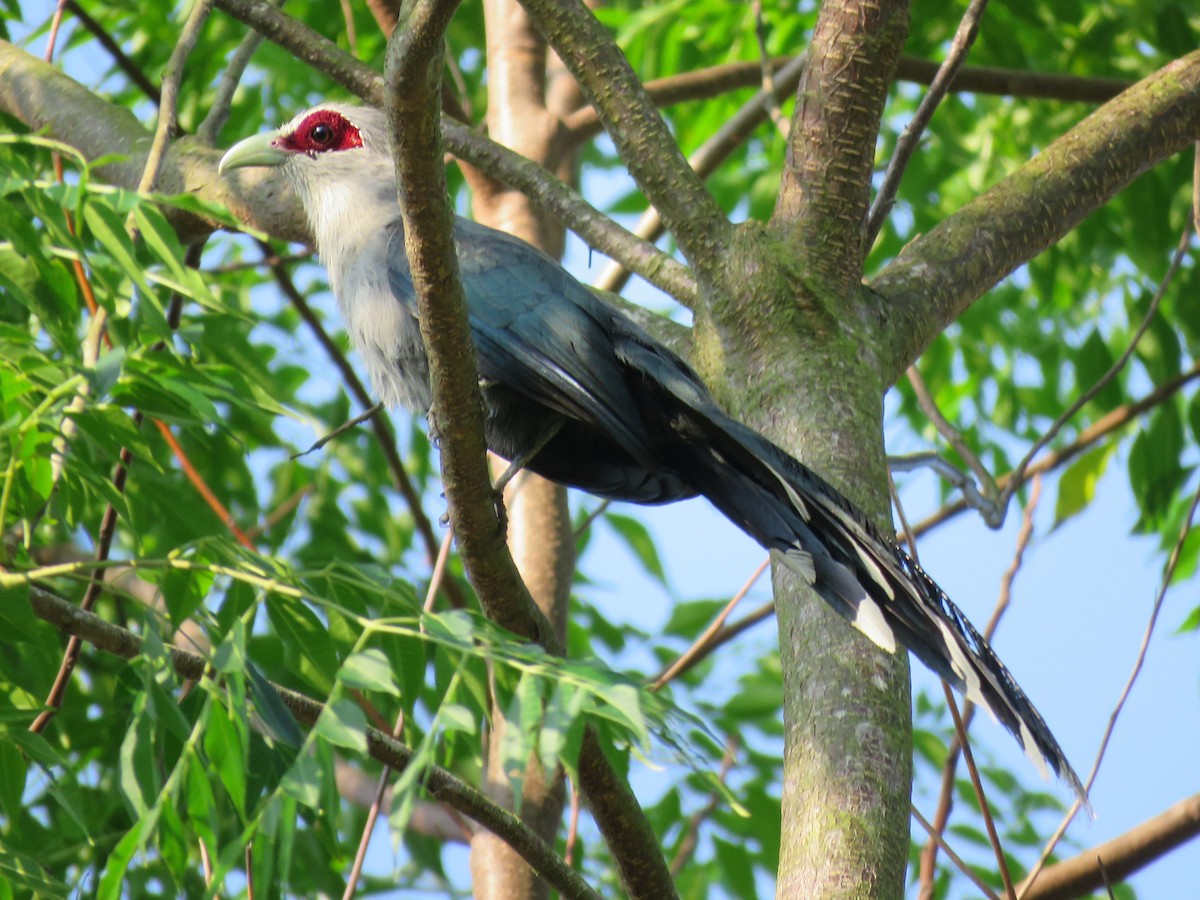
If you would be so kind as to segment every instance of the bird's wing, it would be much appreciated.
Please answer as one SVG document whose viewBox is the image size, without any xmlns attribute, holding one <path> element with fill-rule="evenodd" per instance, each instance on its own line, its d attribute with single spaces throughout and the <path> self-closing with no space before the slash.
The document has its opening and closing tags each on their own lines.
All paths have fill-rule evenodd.
<svg viewBox="0 0 1200 900">
<path fill-rule="evenodd" d="M 607 311 L 595 297 L 550 257 L 528 244 L 505 233 L 459 218 L 454 229 L 460 269 L 482 379 L 511 387 L 561 415 L 595 425 L 626 449 L 632 457 L 650 466 L 655 454 L 635 413 L 638 408 L 614 349 Z M 393 294 L 408 305 L 413 303 L 413 288 L 401 230 L 397 227 L 388 250 L 389 281 Z"/>
</svg>

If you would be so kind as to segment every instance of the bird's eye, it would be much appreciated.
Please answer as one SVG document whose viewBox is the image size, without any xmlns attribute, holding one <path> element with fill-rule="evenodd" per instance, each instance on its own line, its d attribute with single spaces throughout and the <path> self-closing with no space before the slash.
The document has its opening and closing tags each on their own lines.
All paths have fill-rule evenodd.
<svg viewBox="0 0 1200 900">
<path fill-rule="evenodd" d="M 334 131 L 328 124 L 322 123 L 314 125 L 310 132 L 310 139 L 315 143 L 321 145 L 329 145 L 334 139 Z"/>
</svg>

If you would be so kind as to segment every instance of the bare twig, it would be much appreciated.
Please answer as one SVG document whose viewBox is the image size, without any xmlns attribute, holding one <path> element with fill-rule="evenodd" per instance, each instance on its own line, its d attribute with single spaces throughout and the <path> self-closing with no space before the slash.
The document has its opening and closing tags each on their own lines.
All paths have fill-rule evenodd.
<svg viewBox="0 0 1200 900">
<path fill-rule="evenodd" d="M 699 841 L 700 830 L 704 823 L 719 806 L 721 801 L 720 794 L 715 790 L 710 793 L 705 805 L 694 812 L 689 818 L 677 851 L 669 866 L 672 876 L 678 877 L 694 853 Z M 724 784 L 735 760 L 738 746 L 738 738 L 732 734 L 727 737 L 725 750 L 718 775 L 718 782 Z"/>
<path fill-rule="evenodd" d="M 760 55 L 762 90 L 767 102 L 767 110 L 771 120 L 784 139 L 788 137 L 790 124 L 783 114 L 776 96 L 775 76 L 767 46 L 767 36 L 763 10 L 762 0 L 753 0 L 752 10 L 755 20 L 755 33 Z"/>
<path fill-rule="evenodd" d="M 163 73 L 163 85 L 155 133 L 137 190 L 143 194 L 152 191 L 156 185 L 169 142 L 176 130 L 177 98 L 187 58 L 194 48 L 204 24 L 212 8 L 212 0 L 195 0 Z M 131 214 L 129 229 L 134 232 L 133 219 Z"/>
<path fill-rule="evenodd" d="M 912 816 L 926 831 L 932 840 L 936 842 L 954 864 L 984 895 L 987 900 L 1000 900 L 987 884 L 982 881 L 965 861 L 961 859 L 945 841 L 941 834 L 936 831 L 915 806 L 910 804 L 910 811 Z"/>
<path fill-rule="evenodd" d="M 887 461 L 890 472 L 907 472 L 923 467 L 931 468 L 941 477 L 960 490 L 965 505 L 980 512 L 983 519 L 990 527 L 998 527 L 1003 524 L 1004 515 L 996 503 L 981 492 L 973 479 L 933 451 L 929 451 L 901 456 L 889 456 Z M 903 533 L 905 540 L 910 536 L 906 526 Z"/>
<path fill-rule="evenodd" d="M 971 0 L 953 38 L 947 56 L 909 123 L 898 141 L 879 190 L 866 218 L 863 246 L 870 249 L 892 207 L 901 177 L 936 109 L 949 90 L 952 83 L 978 33 L 979 23 L 987 5 L 987 0 Z"/>
<path fill-rule="evenodd" d="M 1129 677 L 1110 716 L 1092 768 L 1085 782 L 1085 793 L 1090 789 L 1098 773 L 1118 719 L 1144 663 L 1152 636 L 1168 589 L 1170 585 L 1185 542 L 1191 530 L 1194 517 L 1200 504 L 1200 485 L 1194 494 L 1167 562 L 1137 656 Z M 1081 801 L 1077 798 L 1047 844 L 1023 885 L 1022 896 L 1029 892 L 1057 844 L 1081 807 Z"/>
<path fill-rule="evenodd" d="M 653 681 L 649 689 L 653 692 L 659 691 L 679 675 L 693 667 L 713 650 L 715 639 L 725 622 L 736 606 L 745 596 L 766 570 L 771 558 L 767 556 L 700 636 L 696 638 L 692 645 Z"/>
<path fill-rule="evenodd" d="M 913 365 L 909 367 L 906 374 L 920 407 L 935 428 L 959 455 L 971 470 L 981 488 L 982 497 L 988 504 L 981 507 L 985 521 L 991 528 L 999 528 L 1003 523 L 1004 514 L 997 515 L 995 502 L 1000 494 L 993 476 L 967 443 L 960 431 L 945 418 L 938 407 L 934 398 L 917 367 Z"/>
<path fill-rule="evenodd" d="M 1019 486 L 1020 478 L 1035 456 L 1054 439 L 1064 425 L 1123 369 L 1135 351 L 1139 342 L 1149 327 L 1156 314 L 1167 289 L 1178 270 L 1187 251 L 1192 231 L 1190 223 L 1183 230 L 1175 253 L 1165 275 L 1155 291 L 1146 313 L 1120 358 L 1066 410 L 1059 416 L 1047 431 L 1034 444 L 1014 470 L 1015 477 L 1004 489 L 1001 495 L 1001 508 L 1005 509 Z"/>
<path fill-rule="evenodd" d="M 996 858 L 1006 895 L 1011 900 L 1016 900 L 1016 894 L 1005 856 L 986 797 L 978 770 L 973 757 L 965 726 L 952 690 L 946 681 L 942 680 L 943 691 L 952 716 L 960 744 L 963 758 L 966 763 L 972 785 L 980 807 L 980 811 L 988 837 Z"/>
<path fill-rule="evenodd" d="M 985 640 L 991 641 L 1002 617 L 1010 603 L 1013 582 L 1022 564 L 1025 551 L 1033 534 L 1033 517 L 1041 496 L 1041 476 L 1035 474 L 1016 542 L 1013 558 L 1002 579 L 998 598 L 984 631 Z M 941 788 L 932 826 L 939 835 L 943 834 L 953 806 L 956 771 L 962 745 L 957 733 L 948 750 L 941 777 Z M 932 840 L 922 850 L 919 867 L 920 900 L 932 900 L 939 842 Z M 975 704 L 969 701 L 963 707 L 963 733 L 968 732 L 977 708 Z M 904 529 L 906 534 L 910 532 L 905 522 Z"/>
<path fill-rule="evenodd" d="M 160 104 L 160 90 L 145 74 L 141 69 L 124 51 L 99 22 L 93 18 L 74 0 L 66 0 L 65 6 L 87 31 L 91 33 L 112 57 L 118 68 L 122 70 L 132 83 L 140 89 L 153 104 Z"/>
<path fill-rule="evenodd" d="M 971 750 L 964 721 L 960 714 L 952 689 L 945 679 L 941 679 L 943 692 L 954 723 L 958 743 L 967 766 L 991 846 L 994 852 L 1009 900 L 1015 900 L 1011 878 L 982 784 Z M 905 533 L 911 535 L 908 539 L 909 550 L 915 564 L 920 568 L 920 563 L 915 539 L 911 534 L 898 492 L 889 472 L 889 490 Z"/>
<path fill-rule="evenodd" d="M 1130 423 L 1149 410 L 1165 402 L 1200 376 L 1200 360 L 1185 371 L 1173 377 L 1138 400 L 1118 407 L 1083 429 L 1073 442 L 1050 452 L 1026 468 L 1022 477 L 1016 477 L 1018 473 L 1010 472 L 997 479 L 998 488 L 1015 491 L 1035 475 L 1048 473 L 1071 461 L 1094 445 Z M 965 500 L 960 499 L 949 504 L 913 526 L 913 533 L 919 536 L 955 517 L 970 507 Z"/>
<path fill-rule="evenodd" d="M 230 59 L 218 85 L 211 107 L 197 130 L 198 137 L 209 145 L 214 145 L 227 120 L 234 95 L 243 75 L 262 39 L 262 35 L 252 30 L 245 35 Z M 270 0 L 280 6 L 283 0 Z"/>
</svg>

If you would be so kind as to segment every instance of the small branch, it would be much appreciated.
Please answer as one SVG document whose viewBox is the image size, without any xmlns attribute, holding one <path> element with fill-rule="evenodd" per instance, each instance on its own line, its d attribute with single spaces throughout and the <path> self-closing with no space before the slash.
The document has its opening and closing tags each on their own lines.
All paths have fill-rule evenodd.
<svg viewBox="0 0 1200 900">
<path fill-rule="evenodd" d="M 657 208 L 686 258 L 700 272 L 718 276 L 724 247 L 734 227 L 687 163 L 667 125 L 645 93 L 628 62 L 607 31 L 583 3 L 554 0 L 523 0 L 523 4 L 547 41 L 574 76 L 587 99 L 595 107 L 628 170 L 653 207 Z"/>
<path fill-rule="evenodd" d="M 967 863 L 959 857 L 945 841 L 941 834 L 936 831 L 914 805 L 910 805 L 910 813 L 925 830 L 933 841 L 935 841 L 951 860 L 954 864 L 984 895 L 987 900 L 1001 900 L 979 877 Z"/>
<path fill-rule="evenodd" d="M 755 33 L 760 55 L 762 93 L 767 101 L 767 110 L 770 118 L 783 138 L 787 139 L 790 128 L 788 120 L 784 117 L 776 96 L 775 74 L 767 49 L 767 36 L 762 4 L 762 0 L 753 0 L 752 9 L 755 20 Z"/>
<path fill-rule="evenodd" d="M 689 817 L 680 845 L 670 864 L 670 870 L 673 876 L 678 877 L 692 857 L 698 844 L 700 830 L 704 823 L 721 805 L 721 795 L 715 790 L 710 792 L 706 803 Z M 732 734 L 727 737 L 725 749 L 718 775 L 718 783 L 724 785 L 735 760 L 738 746 L 738 738 Z"/>
<path fill-rule="evenodd" d="M 195 0 L 163 73 L 163 84 L 156 129 L 137 191 L 143 194 L 151 192 L 156 187 L 169 142 L 177 128 L 177 99 L 186 61 L 197 43 L 202 29 L 212 9 L 212 0 Z M 130 222 L 134 221 L 131 213 Z"/>
<path fill-rule="evenodd" d="M 1167 381 L 1137 401 L 1118 407 L 1083 429 L 1072 443 L 1050 452 L 1026 468 L 1023 479 L 1014 478 L 1015 473 L 1009 473 L 997 479 L 997 485 L 1002 489 L 1010 487 L 1015 491 L 1033 476 L 1050 472 L 1069 462 L 1094 445 L 1130 423 L 1146 412 L 1165 402 L 1200 376 L 1200 361 L 1196 361 L 1192 367 Z M 919 536 L 964 512 L 970 505 L 964 500 L 958 500 L 947 505 L 913 527 L 913 533 Z M 904 540 L 906 536 L 901 534 L 900 539 Z"/>
<path fill-rule="evenodd" d="M 725 622 L 734 609 L 766 571 L 771 560 L 768 555 L 699 637 L 695 640 L 690 648 L 680 656 L 654 680 L 649 689 L 656 693 L 681 674 L 692 668 L 711 653 L 716 638 Z"/>
<path fill-rule="evenodd" d="M 1097 78 L 988 67 L 963 66 L 950 84 L 950 91 L 1069 102 L 1104 103 L 1131 86 L 1132 82 L 1119 79 Z M 706 99 L 733 91 L 759 86 L 762 82 L 762 64 L 757 62 L 735 62 L 696 70 L 647 82 L 645 90 L 655 104 L 662 107 L 688 101 Z M 931 85 L 942 65 L 937 62 L 911 57 L 902 57 L 897 65 L 896 80 Z M 586 107 L 566 117 L 565 124 L 576 140 L 581 141 L 602 132 L 602 128 L 594 108 Z M 774 57 L 769 64 L 779 88 L 791 94 L 796 85 L 787 90 L 782 83 L 780 70 L 798 57 Z"/>
<path fill-rule="evenodd" d="M 973 757 L 968 737 L 966 723 L 960 713 L 952 690 L 948 682 L 943 678 L 941 684 L 948 708 L 953 719 L 958 746 L 967 765 L 970 778 L 985 826 L 989 841 L 995 855 L 1008 900 L 1016 900 L 1011 877 L 978 770 Z M 889 471 L 889 490 L 904 531 L 911 535 L 904 509 L 894 482 Z M 915 538 L 910 536 L 907 541 L 914 564 L 919 568 L 920 562 Z M 939 839 L 942 833 L 938 830 Z"/>
<path fill-rule="evenodd" d="M 1146 313 L 1129 343 L 1118 360 L 1066 410 L 1059 416 L 1047 431 L 1034 444 L 1014 469 L 1014 478 L 1004 490 L 1000 497 L 1001 508 L 1006 509 L 1023 475 L 1035 456 L 1054 439 L 1065 424 L 1109 383 L 1127 364 L 1156 315 L 1166 290 L 1173 280 L 1187 251 L 1192 232 L 1191 221 L 1184 228 L 1174 255 L 1166 273 L 1156 289 Z"/>
<path fill-rule="evenodd" d="M 263 38 L 262 34 L 252 31 L 244 36 L 228 63 L 219 83 L 209 110 L 197 130 L 197 136 L 208 145 L 215 145 L 228 117 L 233 98 L 246 69 Z M 282 0 L 276 0 L 277 5 L 281 5 Z"/>
<path fill-rule="evenodd" d="M 1090 790 L 1098 773 L 1119 716 L 1142 669 L 1153 633 L 1168 589 L 1172 580 L 1200 502 L 1200 485 L 1193 496 L 1176 541 L 1169 556 L 1136 659 L 1128 679 L 1109 718 L 1094 764 L 1085 783 L 1085 793 Z M 1053 850 L 1080 809 L 1080 800 L 1076 799 L 1025 881 L 1022 897 L 1032 888 Z"/>
<path fill-rule="evenodd" d="M 550 884 L 566 897 L 600 900 L 600 896 L 556 855 L 555 851 L 516 817 L 449 772 L 436 766 L 427 766 L 419 781 L 430 795 L 454 808 L 504 839 Z M 82 610 L 38 586 L 30 585 L 30 602 L 36 617 L 107 652 L 125 659 L 133 659 L 141 653 L 141 639 L 130 632 Z M 413 760 L 413 751 L 378 729 L 366 728 L 368 756 L 398 771 L 403 771 Z M 313 727 L 323 710 L 322 704 L 300 693 L 272 683 L 274 690 L 302 726 Z M 176 648 L 168 648 L 174 671 L 184 679 L 198 679 L 204 674 L 208 659 Z"/>
<path fill-rule="evenodd" d="M 966 763 L 973 789 L 978 802 L 988 838 L 995 855 L 1006 896 L 1011 900 L 1016 900 L 1016 894 L 1005 856 L 986 797 L 980 776 L 973 757 L 964 722 L 959 712 L 953 692 L 948 683 L 943 679 L 942 686 L 947 703 L 953 719 L 963 758 Z"/>
<path fill-rule="evenodd" d="M 1003 524 L 1005 511 L 996 507 L 996 500 L 1000 496 L 994 478 L 962 436 L 961 432 L 943 416 L 917 367 L 913 365 L 909 367 L 906 374 L 920 407 L 935 428 L 967 464 L 982 488 L 983 496 L 979 499 L 988 501 L 978 507 L 984 514 L 985 523 L 996 530 Z M 978 492 L 963 490 L 970 503 L 971 493 L 978 497 Z"/>
<path fill-rule="evenodd" d="M 890 472 L 908 472 L 923 467 L 929 468 L 960 491 L 966 506 L 979 511 L 986 524 L 996 529 L 1002 525 L 1005 517 L 1004 512 L 995 501 L 981 493 L 973 479 L 934 452 L 921 452 L 902 456 L 889 456 L 887 461 Z M 906 526 L 903 533 L 905 539 L 909 539 L 910 535 Z"/>
<path fill-rule="evenodd" d="M 1022 565 L 1024 554 L 1033 535 L 1033 517 L 1041 496 L 1041 476 L 1034 476 L 1030 495 L 1025 508 L 1012 560 L 1002 579 L 999 595 L 984 631 L 984 638 L 990 643 L 1002 618 L 1010 603 L 1013 582 Z M 938 835 L 943 834 L 953 806 L 957 764 L 963 744 L 957 734 L 949 747 L 942 772 L 940 792 L 932 826 Z M 920 900 L 930 900 L 933 896 L 938 842 L 932 839 L 921 852 L 919 868 Z M 963 733 L 968 732 L 977 708 L 975 704 L 969 701 L 963 705 Z M 912 533 L 905 521 L 904 532 Z"/>
<path fill-rule="evenodd" d="M 989 0 L 970 0 L 953 38 L 949 51 L 917 109 L 898 141 L 879 190 L 866 218 L 864 247 L 869 248 L 873 245 L 885 219 L 892 209 L 901 178 L 936 109 L 949 90 L 952 82 L 965 61 L 968 52 L 978 34 L 979 23 Z"/>
</svg>

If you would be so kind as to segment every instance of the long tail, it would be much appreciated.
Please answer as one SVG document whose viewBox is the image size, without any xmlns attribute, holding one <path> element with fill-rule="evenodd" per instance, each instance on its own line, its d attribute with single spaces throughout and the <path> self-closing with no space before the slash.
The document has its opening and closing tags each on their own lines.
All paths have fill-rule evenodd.
<svg viewBox="0 0 1200 900">
<path fill-rule="evenodd" d="M 1016 737 L 1027 755 L 1047 778 L 1047 765 L 1087 804 L 1086 792 L 1048 726 L 986 641 L 935 582 L 893 541 L 884 537 L 829 483 L 758 434 L 712 408 L 699 410 L 687 403 L 695 415 L 693 422 L 708 439 L 690 443 L 688 472 L 692 485 L 734 522 L 813 586 L 822 598 L 880 647 L 893 652 L 900 643 L 970 700 L 984 708 Z"/>
</svg>

